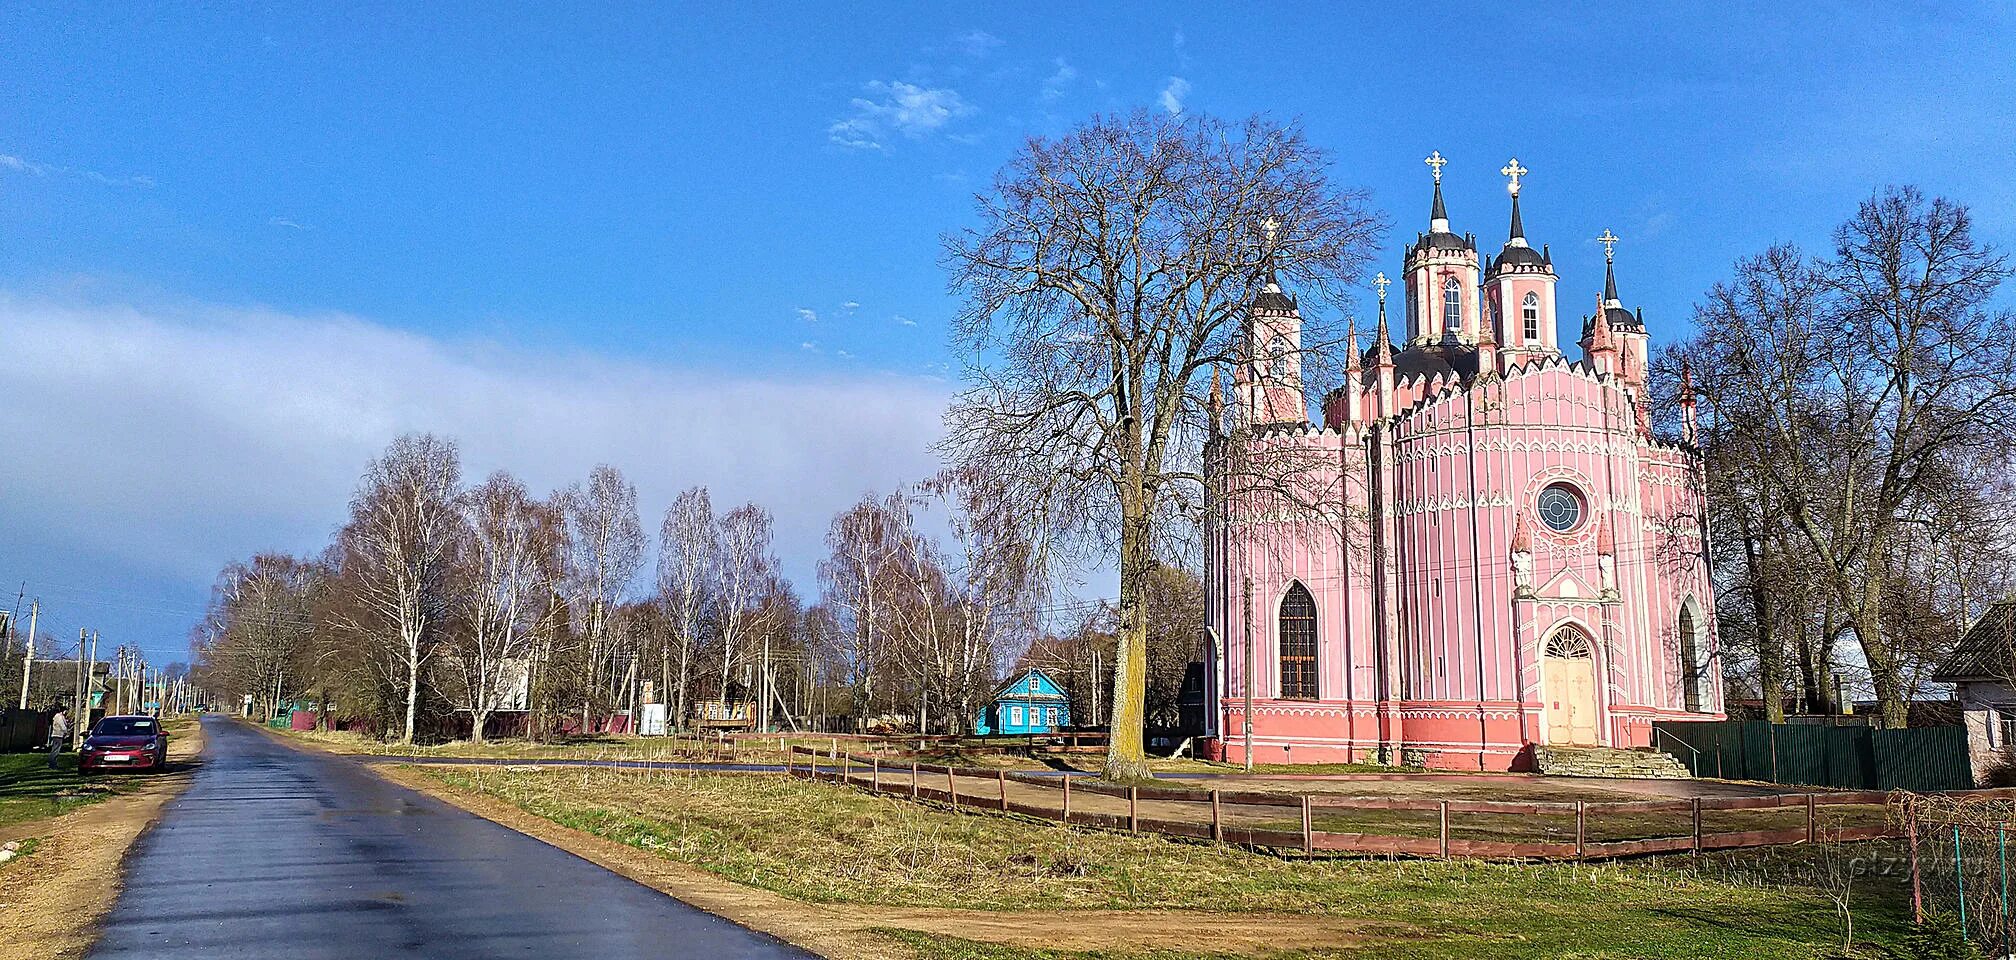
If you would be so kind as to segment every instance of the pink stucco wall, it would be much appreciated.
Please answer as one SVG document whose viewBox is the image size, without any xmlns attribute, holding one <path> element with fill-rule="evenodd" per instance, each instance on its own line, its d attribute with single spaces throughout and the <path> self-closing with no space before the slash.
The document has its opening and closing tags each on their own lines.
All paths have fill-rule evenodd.
<svg viewBox="0 0 2016 960">
<path fill-rule="evenodd" d="M 1216 658 L 1210 680 L 1220 708 L 1215 732 L 1228 760 L 1243 760 L 1250 577 L 1254 759 L 1265 763 L 1382 759 L 1465 769 L 1521 769 L 1530 763 L 1530 746 L 1547 742 L 1543 653 L 1549 636 L 1571 622 L 1593 639 L 1599 742 L 1613 746 L 1646 746 L 1653 719 L 1720 717 L 1721 694 L 1693 451 L 1649 435 L 1641 413 L 1643 334 L 1625 335 L 1582 362 L 1566 362 L 1549 341 L 1522 344 L 1516 334 L 1480 377 L 1447 372 L 1401 379 L 1374 359 L 1324 403 L 1324 425 L 1265 429 L 1258 440 L 1220 440 L 1218 464 L 1234 441 L 1291 448 L 1310 466 L 1304 487 L 1335 498 L 1337 510 L 1318 521 L 1287 514 L 1220 480 L 1213 488 L 1221 503 L 1207 543 L 1208 616 Z M 1281 699 L 1276 610 L 1292 584 L 1300 582 L 1317 603 L 1318 698 Z M 1465 309 L 1487 311 L 1490 295 L 1508 297 L 1499 324 L 1518 326 L 1518 299 L 1530 290 L 1545 294 L 1547 329 L 1554 327 L 1552 276 L 1485 280 L 1486 298 L 1470 287 Z M 1542 488 L 1561 480 L 1585 497 L 1585 520 L 1559 535 L 1538 521 L 1533 502 Z M 1693 614 L 1699 708 L 1689 712 L 1679 625 L 1683 606 Z M 1266 409 L 1243 412 L 1275 421 L 1286 398 L 1263 384 L 1246 392 Z M 1522 584 L 1514 553 L 1523 527 L 1530 544 L 1530 579 Z M 1435 276 L 1427 267 L 1410 273 L 1410 284 Z M 1270 331 L 1293 319 L 1271 317 Z"/>
</svg>

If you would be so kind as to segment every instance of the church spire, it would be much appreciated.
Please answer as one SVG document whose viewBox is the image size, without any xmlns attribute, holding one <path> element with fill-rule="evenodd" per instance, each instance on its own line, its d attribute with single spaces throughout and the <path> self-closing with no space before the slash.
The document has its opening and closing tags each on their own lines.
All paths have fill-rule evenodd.
<svg viewBox="0 0 2016 960">
<path fill-rule="evenodd" d="M 1507 246 L 1526 246 L 1520 207 L 1520 179 L 1529 172 L 1514 156 L 1500 172 L 1509 178 L 1508 189 L 1511 196 L 1511 221 Z"/>
<path fill-rule="evenodd" d="M 1380 271 L 1374 281 L 1378 296 L 1378 318 L 1375 335 L 1375 366 L 1392 366 L 1391 341 L 1387 322 L 1386 307 L 1387 288 L 1393 283 Z"/>
<path fill-rule="evenodd" d="M 1604 245 L 1606 260 L 1606 276 L 1604 296 L 1604 306 L 1609 307 L 1621 307 L 1614 275 L 1614 246 L 1620 239 L 1607 229 L 1596 239 Z"/>
<path fill-rule="evenodd" d="M 1441 185 L 1442 167 L 1448 162 L 1439 154 L 1439 150 L 1432 152 L 1424 161 L 1431 169 L 1434 183 L 1433 202 L 1431 212 L 1431 232 L 1445 233 L 1449 231 L 1449 220 L 1444 201 Z"/>
</svg>

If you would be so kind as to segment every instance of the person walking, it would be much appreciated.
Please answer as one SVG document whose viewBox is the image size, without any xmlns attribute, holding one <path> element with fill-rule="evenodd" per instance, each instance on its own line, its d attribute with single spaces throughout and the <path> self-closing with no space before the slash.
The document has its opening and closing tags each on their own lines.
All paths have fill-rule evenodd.
<svg viewBox="0 0 2016 960">
<path fill-rule="evenodd" d="M 71 737 L 71 722 L 63 705 L 57 704 L 55 713 L 50 719 L 47 763 L 52 770 L 59 765 L 59 756 L 68 748 Z"/>
</svg>

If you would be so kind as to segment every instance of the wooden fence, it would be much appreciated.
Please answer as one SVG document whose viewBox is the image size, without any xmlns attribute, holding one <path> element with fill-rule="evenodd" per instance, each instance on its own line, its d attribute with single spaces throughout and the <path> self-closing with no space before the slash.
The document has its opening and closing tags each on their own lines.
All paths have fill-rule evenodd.
<svg viewBox="0 0 2016 960">
<path fill-rule="evenodd" d="M 944 804 L 956 810 L 997 811 L 1077 826 L 1221 842 L 1276 851 L 1389 856 L 1549 860 L 1597 860 L 1662 853 L 1708 851 L 1814 842 L 1866 840 L 1898 835 L 1888 823 L 1822 829 L 1819 822 L 1822 808 L 1889 805 L 1890 795 L 1881 791 L 1789 793 L 1757 796 L 1611 802 L 1441 800 L 1330 796 L 1259 791 L 1197 790 L 1154 786 L 1119 786 L 995 769 L 961 768 L 915 762 L 885 763 L 882 758 L 795 748 L 805 761 L 787 760 L 787 775 L 846 784 L 876 793 Z M 1573 818 L 1573 840 L 1496 840 L 1454 836 L 1459 817 L 1481 815 Z M 1323 810 L 1434 813 L 1435 835 L 1426 837 L 1318 830 L 1314 825 Z M 1589 825 L 1602 818 L 1649 814 L 1686 815 L 1692 827 L 1686 833 L 1631 839 L 1592 840 Z M 1803 827 L 1754 830 L 1703 830 L 1703 815 L 1714 811 L 1804 809 Z M 1282 808 L 1299 811 L 1300 830 L 1269 829 L 1227 822 L 1226 806 Z M 1073 808 L 1073 794 L 1124 799 L 1127 812 L 1120 814 Z M 1177 819 L 1143 816 L 1143 801 L 1194 805 L 1197 816 Z M 1009 797 L 1010 783 L 1034 786 L 1056 795 L 1057 803 L 1029 803 Z M 993 781 L 993 791 L 960 790 L 959 779 Z"/>
</svg>

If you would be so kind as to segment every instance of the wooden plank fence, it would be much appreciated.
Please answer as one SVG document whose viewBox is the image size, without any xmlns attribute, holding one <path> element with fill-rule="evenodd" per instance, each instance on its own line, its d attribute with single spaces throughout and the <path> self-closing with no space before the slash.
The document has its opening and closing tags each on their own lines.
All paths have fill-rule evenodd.
<svg viewBox="0 0 2016 960">
<path fill-rule="evenodd" d="M 1661 853 L 1696 852 L 1817 842 L 1821 839 L 1848 841 L 1900 836 L 1888 823 L 1821 830 L 1818 811 L 1829 806 L 1889 806 L 1893 797 L 1884 791 L 1806 792 L 1753 796 L 1610 802 L 1452 800 L 1342 796 L 1109 784 L 985 768 L 963 768 L 912 761 L 885 764 L 882 757 L 795 747 L 803 762 L 787 759 L 786 776 L 837 782 L 882 794 L 947 805 L 955 811 L 995 811 L 1077 826 L 1218 842 L 1282 852 L 1422 857 L 1542 860 L 1602 860 Z M 1574 839 L 1526 840 L 1479 839 L 1455 835 L 1456 818 L 1468 815 L 1573 817 Z M 1402 811 L 1435 814 L 1436 834 L 1427 837 L 1319 830 L 1314 825 L 1321 810 Z M 1685 815 L 1692 830 L 1682 834 L 1629 839 L 1593 840 L 1587 834 L 1591 819 L 1644 814 Z M 1703 812 L 1782 809 L 1804 808 L 1804 826 L 1779 829 L 1703 831 Z M 1226 806 L 1295 808 L 1300 830 L 1268 829 L 1226 822 Z M 1197 805 L 1199 816 L 1175 820 L 1141 815 L 1143 801 Z M 1126 814 L 1100 812 L 1072 806 L 1073 793 L 1124 799 Z M 1039 787 L 1059 794 L 1057 804 L 1032 803 L 1010 797 L 1009 783 Z M 993 790 L 960 789 L 960 779 L 993 783 Z M 902 783 L 887 777 L 907 773 Z"/>
</svg>

